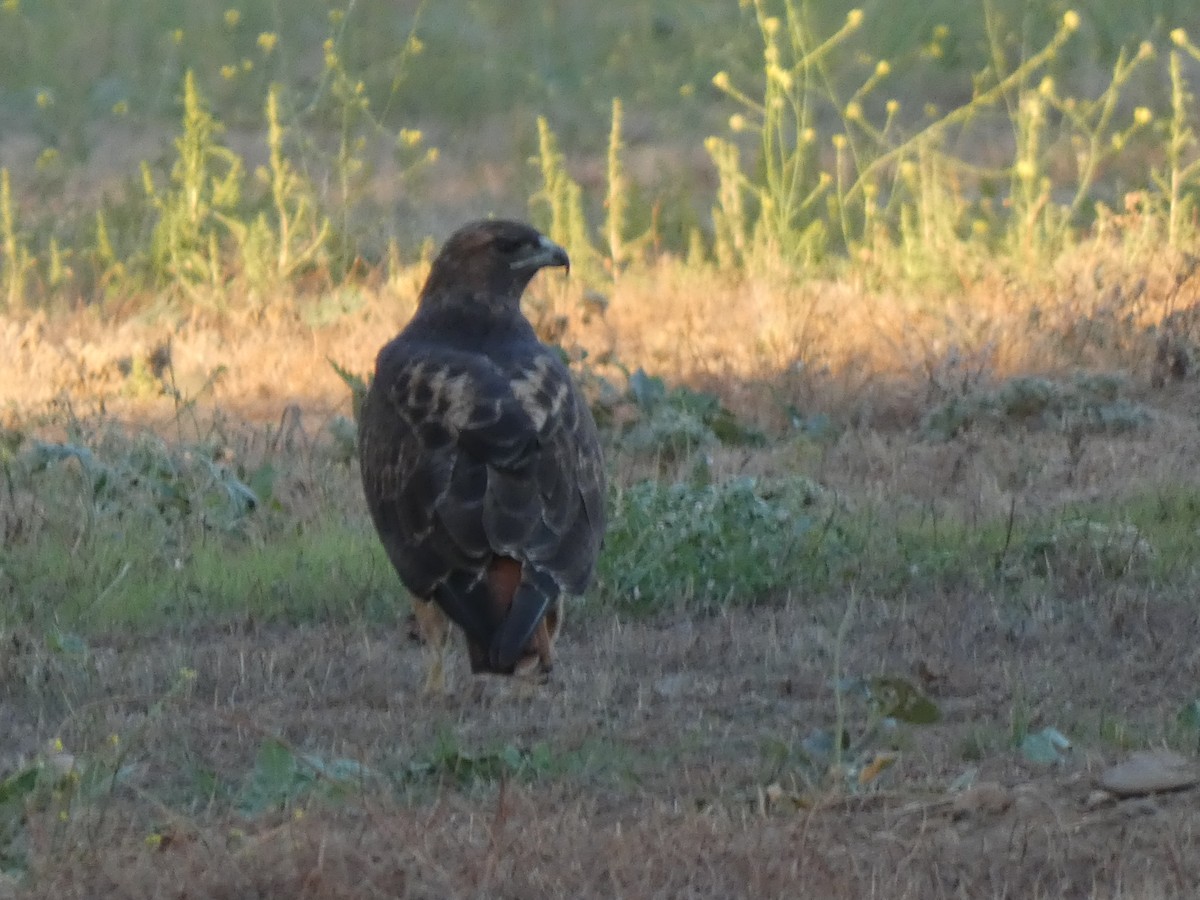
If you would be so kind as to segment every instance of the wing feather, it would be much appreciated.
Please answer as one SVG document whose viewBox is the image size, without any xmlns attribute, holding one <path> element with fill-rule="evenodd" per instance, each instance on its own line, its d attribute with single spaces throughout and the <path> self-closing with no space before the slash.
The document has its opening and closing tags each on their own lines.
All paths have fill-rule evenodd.
<svg viewBox="0 0 1200 900">
<path fill-rule="evenodd" d="M 406 345 L 401 338 L 383 349 L 364 411 L 360 453 L 369 506 L 388 553 L 407 586 L 419 595 L 436 599 L 448 615 L 484 646 L 491 645 L 492 664 L 502 670 L 514 664 L 540 620 L 561 592 L 580 593 L 590 581 L 603 527 L 604 474 L 596 429 L 564 366 L 555 355 L 536 344 L 508 363 L 447 348 Z M 486 569 L 494 555 L 507 555 L 523 563 L 522 583 L 502 624 L 488 599 Z"/>
</svg>

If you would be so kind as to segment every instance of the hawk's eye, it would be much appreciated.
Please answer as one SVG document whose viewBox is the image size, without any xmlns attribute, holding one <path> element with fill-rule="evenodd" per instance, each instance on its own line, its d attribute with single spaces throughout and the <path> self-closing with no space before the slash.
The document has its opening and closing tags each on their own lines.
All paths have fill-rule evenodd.
<svg viewBox="0 0 1200 900">
<path fill-rule="evenodd" d="M 496 246 L 499 251 L 504 254 L 514 254 L 528 242 L 521 237 L 505 236 L 496 237 Z"/>
</svg>

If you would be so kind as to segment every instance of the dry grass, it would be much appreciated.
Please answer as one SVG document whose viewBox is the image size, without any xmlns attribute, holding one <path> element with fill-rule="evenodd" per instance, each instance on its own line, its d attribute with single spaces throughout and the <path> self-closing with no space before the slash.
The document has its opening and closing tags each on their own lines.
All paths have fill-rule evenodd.
<svg viewBox="0 0 1200 900">
<path fill-rule="evenodd" d="M 1078 370 L 1120 371 L 1149 382 L 1159 336 L 1165 334 L 1186 350 L 1198 340 L 1190 293 L 1195 273 L 1186 256 L 1156 243 L 1152 224 L 1133 212 L 1099 229 L 1099 235 L 1036 278 L 1014 277 L 999 264 L 976 259 L 953 284 L 935 283 L 922 292 L 887 289 L 886 261 L 857 268 L 843 280 L 810 282 L 795 276 L 754 276 L 686 266 L 670 257 L 618 281 L 607 298 L 581 297 L 579 286 L 549 277 L 537 286 L 528 310 L 543 329 L 569 346 L 585 348 L 598 372 L 623 380 L 607 361 L 629 362 L 667 378 L 711 389 L 763 424 L 781 425 L 786 405 L 881 425 L 912 424 L 928 405 L 954 392 L 1020 373 L 1062 374 Z M 270 305 L 268 318 L 146 318 L 118 322 L 91 312 L 10 321 L 0 332 L 0 364 L 10 410 L 42 410 L 66 392 L 76 405 L 103 398 L 109 412 L 158 418 L 173 411 L 159 399 L 155 379 L 139 384 L 121 372 L 121 363 L 151 360 L 157 348 L 170 347 L 171 373 L 182 396 L 253 421 L 275 421 L 289 402 L 325 412 L 348 409 L 345 387 L 324 358 L 364 374 L 371 370 L 375 351 L 409 316 L 425 269 L 419 266 L 401 271 L 389 282 L 345 286 L 338 295 L 296 296 Z M 354 312 L 336 312 L 344 301 Z"/>
<path fill-rule="evenodd" d="M 32 888 L 23 897 L 695 896 L 926 897 L 1185 897 L 1200 884 L 1200 824 L 1190 795 L 1087 807 L 1095 769 L 1121 754 L 1096 734 L 1096 714 L 1123 715 L 1130 729 L 1154 729 L 1194 687 L 1187 671 L 1198 617 L 1195 607 L 1133 586 L 1075 601 L 1032 623 L 1013 620 L 1002 596 L 866 597 L 847 650 L 846 671 L 921 672 L 945 714 L 942 723 L 902 736 L 901 760 L 878 785 L 858 796 L 802 792 L 804 806 L 792 804 L 796 761 L 772 755 L 771 746 L 796 744 L 812 728 L 830 723 L 830 664 L 840 601 L 816 599 L 774 610 L 650 624 L 601 622 L 570 629 L 558 682 L 542 690 L 495 680 L 473 684 L 462 673 L 445 699 L 419 698 L 421 655 L 399 628 L 242 629 L 112 642 L 95 648 L 92 670 L 54 673 L 59 682 L 22 688 L 9 682 L 3 705 L 11 738 L 30 748 L 54 732 L 83 759 L 113 731 L 135 736 L 124 752 L 135 770 L 99 802 L 32 811 L 27 824 Z M 267 736 L 322 756 L 361 760 L 368 773 L 331 799 L 296 797 L 276 811 L 239 815 L 219 793 L 196 799 L 195 772 L 211 770 L 237 783 Z M 496 782 L 414 767 L 449 732 L 464 753 L 505 745 L 551 748 L 548 764 Z M 1070 761 L 1048 769 L 1024 763 L 1006 743 L 1010 720 L 1019 704 L 1035 722 L 1058 724 L 1081 737 Z M 180 665 L 198 673 L 186 692 L 171 694 Z M 974 772 L 973 789 L 947 790 L 965 772 Z"/>
<path fill-rule="evenodd" d="M 90 634 L 84 656 L 58 655 L 16 625 L 1 635 L 0 727 L 6 735 L 0 772 L 16 771 L 58 738 L 81 767 L 122 772 L 89 797 L 62 787 L 28 806 L 19 840 L 28 876 L 0 884 L 0 897 L 500 896 L 1157 898 L 1192 895 L 1200 886 L 1200 825 L 1190 794 L 1090 805 L 1095 772 L 1131 747 L 1190 741 L 1174 727 L 1176 711 L 1195 698 L 1196 571 L 1187 553 L 1130 577 L 1106 577 L 1092 558 L 1046 557 L 1044 577 L 1013 547 L 1018 583 L 994 577 L 927 579 L 918 571 L 879 574 L 866 559 L 857 578 L 816 596 L 798 584 L 787 601 L 699 616 L 679 607 L 633 622 L 588 607 L 568 618 L 557 679 L 548 687 L 469 679 L 457 658 L 447 698 L 418 696 L 424 659 L 402 623 L 349 620 L 300 626 L 188 622 L 141 634 Z M 824 442 L 776 440 L 763 449 L 714 448 L 707 463 L 713 477 L 802 472 L 835 491 L 853 515 L 877 518 L 881 557 L 894 523 L 924 516 L 950 529 L 989 528 L 1013 514 L 1025 525 L 1081 504 L 1134 502 L 1194 484 L 1200 453 L 1194 381 L 1149 388 L 1159 325 L 1190 347 L 1186 265 L 1151 248 L 1113 263 L 1103 236 L 1033 284 L 993 271 L 918 298 L 875 288 L 867 275 L 819 284 L 690 270 L 672 261 L 618 281 L 604 310 L 548 277 L 529 306 L 542 325 L 587 350 L 594 370 L 621 381 L 613 361 L 636 360 L 649 371 L 716 391 L 739 413 L 784 436 L 787 406 L 831 414 L 844 429 Z M 181 417 L 163 382 L 241 435 L 245 458 L 292 403 L 308 448 L 350 401 L 326 356 L 360 373 L 410 310 L 421 272 L 414 268 L 390 284 L 362 286 L 362 307 L 325 325 L 305 324 L 316 298 L 298 298 L 295 319 L 106 323 L 86 313 L 35 317 L 0 328 L 9 425 L 45 434 L 61 427 L 63 405 L 176 432 Z M 911 429 L 932 406 L 1017 373 L 1068 373 L 1080 367 L 1129 373 L 1132 396 L 1155 410 L 1149 426 L 1124 435 L 980 429 L 946 442 L 921 440 Z M 837 677 L 895 674 L 922 686 L 942 708 L 942 722 L 893 735 L 900 760 L 875 783 L 849 791 L 832 776 L 814 780 L 798 749 L 813 730 L 833 728 Z M 362 766 L 352 780 L 320 775 L 273 803 L 245 808 L 247 789 L 265 744 Z M 286 500 L 299 519 L 356 515 L 354 471 Z M 1013 741 L 1046 725 L 1072 736 L 1074 751 L 1049 769 L 1024 760 Z M 646 468 L 618 454 L 612 468 L 623 483 Z M 850 595 L 859 603 L 843 642 L 838 636 Z M 170 364 L 155 375 L 154 350 L 170 342 Z"/>
</svg>

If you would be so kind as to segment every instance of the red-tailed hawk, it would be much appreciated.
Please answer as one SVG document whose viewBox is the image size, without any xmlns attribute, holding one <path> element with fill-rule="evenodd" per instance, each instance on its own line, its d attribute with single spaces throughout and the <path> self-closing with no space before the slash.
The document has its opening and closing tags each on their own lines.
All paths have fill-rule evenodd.
<svg viewBox="0 0 1200 900">
<path fill-rule="evenodd" d="M 472 671 L 508 674 L 534 660 L 544 673 L 552 668 L 552 643 L 562 623 L 562 595 L 582 593 L 591 581 L 605 526 L 605 473 L 595 422 L 557 351 L 542 344 L 519 307 L 523 290 L 541 267 L 570 265 L 566 252 L 527 224 L 498 220 L 469 223 L 450 236 L 435 260 L 411 322 L 378 354 L 375 376 L 360 413 L 359 440 L 362 477 L 368 507 L 387 554 L 413 598 L 418 623 L 437 654 L 426 687 L 440 688 L 447 616 L 465 632 Z"/>
</svg>

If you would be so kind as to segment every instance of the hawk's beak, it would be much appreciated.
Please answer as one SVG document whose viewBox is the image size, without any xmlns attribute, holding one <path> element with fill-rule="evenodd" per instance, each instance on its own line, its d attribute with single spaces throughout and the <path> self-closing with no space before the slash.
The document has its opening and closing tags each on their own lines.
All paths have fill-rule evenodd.
<svg viewBox="0 0 1200 900">
<path fill-rule="evenodd" d="M 536 270 L 546 267 L 564 267 L 569 274 L 570 260 L 564 248 L 542 235 L 538 244 L 532 248 L 524 255 L 515 260 L 510 264 L 512 269 L 531 269 Z"/>
</svg>

